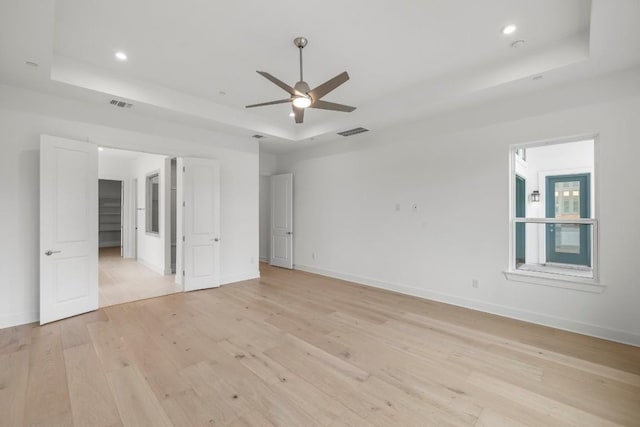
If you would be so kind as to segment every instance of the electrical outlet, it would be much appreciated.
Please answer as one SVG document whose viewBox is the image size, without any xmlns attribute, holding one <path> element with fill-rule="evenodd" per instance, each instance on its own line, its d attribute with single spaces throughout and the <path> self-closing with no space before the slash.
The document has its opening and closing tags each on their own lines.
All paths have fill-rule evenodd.
<svg viewBox="0 0 640 427">
<path fill-rule="evenodd" d="M 418 208 L 418 206 L 415 202 L 412 206 L 412 210 L 415 212 L 417 212 Z"/>
<path fill-rule="evenodd" d="M 475 288 L 479 288 L 479 280 L 477 279 L 472 279 L 472 287 Z"/>
<path fill-rule="evenodd" d="M 311 255 L 312 259 L 315 260 L 316 256 L 314 251 Z"/>
</svg>

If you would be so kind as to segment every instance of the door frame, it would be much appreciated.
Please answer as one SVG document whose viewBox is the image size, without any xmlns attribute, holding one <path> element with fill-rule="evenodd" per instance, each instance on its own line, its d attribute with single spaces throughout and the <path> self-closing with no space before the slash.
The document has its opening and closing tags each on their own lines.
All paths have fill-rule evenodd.
<svg viewBox="0 0 640 427">
<path fill-rule="evenodd" d="M 523 218 L 526 217 L 527 197 L 526 178 L 516 174 L 515 179 L 514 217 L 519 217 Z M 515 228 L 515 246 L 516 264 L 518 261 L 518 252 L 519 246 L 521 246 L 522 256 L 522 263 L 526 262 L 526 223 L 516 223 Z M 522 183 L 522 193 L 519 200 L 518 186 L 519 181 Z M 522 208 L 523 212 L 517 213 Z M 522 243 L 518 242 L 521 237 Z"/>
<path fill-rule="evenodd" d="M 130 216 L 132 208 L 130 197 L 130 193 L 133 187 L 129 179 L 125 177 L 116 175 L 100 175 L 99 173 L 98 180 L 105 180 L 120 181 L 122 186 L 121 190 L 121 256 L 124 258 L 135 258 L 135 251 L 132 257 L 130 255 L 134 245 L 131 240 L 132 232 L 135 233 L 135 224 L 132 225 Z M 98 153 L 98 158 L 100 158 L 100 153 Z"/>
<path fill-rule="evenodd" d="M 591 173 L 586 172 L 584 173 L 554 174 L 548 174 L 544 176 L 545 200 L 545 205 L 544 210 L 546 218 L 555 218 L 555 191 L 552 187 L 552 183 L 561 182 L 580 181 L 580 218 L 591 218 Z M 591 253 L 591 239 L 590 232 L 587 225 L 579 225 L 580 245 L 580 252 L 577 254 L 568 254 L 556 253 L 554 249 L 555 245 L 555 224 L 548 224 L 544 227 L 545 231 L 544 258 L 547 263 L 556 263 L 590 267 L 592 266 Z"/>
<path fill-rule="evenodd" d="M 129 245 L 133 259 L 137 259 L 138 245 L 138 209 L 138 178 L 105 175 L 101 177 L 97 168 L 95 177 L 96 195 L 94 202 L 90 204 L 95 211 L 95 230 L 95 249 L 97 258 L 98 242 L 97 234 L 98 224 L 98 218 L 97 214 L 99 205 L 97 194 L 98 179 L 108 179 L 121 181 L 123 186 L 123 196 L 122 201 L 123 209 L 128 206 L 127 215 L 120 215 L 123 227 L 123 232 L 128 229 L 124 225 L 125 218 L 129 225 L 128 232 L 130 240 Z M 182 182 L 178 183 L 176 191 L 177 213 L 177 225 L 176 230 L 177 252 L 182 248 L 184 224 L 184 218 L 180 206 L 184 200 L 184 191 Z M 160 153 L 138 150 L 131 148 L 116 147 L 85 141 L 76 140 L 68 138 L 72 141 L 84 142 L 95 146 L 96 162 L 99 155 L 98 147 L 136 152 L 146 154 L 152 154 L 166 156 L 169 162 L 174 158 L 186 157 L 173 154 Z M 181 253 L 177 253 L 175 283 L 182 285 L 182 292 L 185 292 L 181 271 L 184 267 Z M 99 288 L 98 271 L 98 263 L 96 257 L 95 268 L 95 284 L 96 300 Z M 51 135 L 43 134 L 39 137 L 45 136 L 54 138 L 67 139 Z M 182 181 L 182 176 L 178 168 L 177 179 Z M 218 159 L 200 157 L 201 159 L 219 161 Z M 219 189 L 217 197 L 221 197 L 221 189 Z M 39 189 L 43 186 L 41 178 Z M 99 308 L 98 302 L 95 309 Z M 222 231 L 218 226 L 218 232 Z M 123 249 L 126 243 L 123 242 Z"/>
</svg>

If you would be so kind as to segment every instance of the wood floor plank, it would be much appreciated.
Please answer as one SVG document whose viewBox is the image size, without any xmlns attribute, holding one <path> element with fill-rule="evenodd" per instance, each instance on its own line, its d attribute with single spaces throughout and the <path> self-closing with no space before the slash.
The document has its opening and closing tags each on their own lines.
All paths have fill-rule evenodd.
<svg viewBox="0 0 640 427">
<path fill-rule="evenodd" d="M 16 352 L 22 350 L 29 345 L 31 339 L 33 324 L 29 324 L 2 329 L 0 329 L 0 355 Z"/>
<path fill-rule="evenodd" d="M 131 355 L 127 353 L 123 336 L 118 333 L 113 324 L 108 323 L 93 323 L 87 325 L 92 342 L 98 356 L 102 363 L 103 369 L 107 372 L 127 367 L 131 365 Z"/>
<path fill-rule="evenodd" d="M 285 396 L 303 411 L 323 425 L 331 425 L 349 411 L 342 405 L 338 399 L 323 392 L 310 383 L 259 351 L 249 343 L 242 348 L 228 342 L 220 344 L 244 366 L 263 381 L 274 393 Z"/>
<path fill-rule="evenodd" d="M 477 386 L 491 393 L 494 393 L 504 399 L 507 404 L 511 401 L 525 405 L 541 413 L 546 414 L 554 420 L 569 425 L 578 427 L 595 426 L 617 426 L 618 424 L 601 418 L 587 412 L 546 397 L 512 385 L 484 374 L 478 373 L 473 373 L 468 380 L 469 383 Z"/>
<path fill-rule="evenodd" d="M 29 371 L 29 352 L 26 348 L 22 350 L 0 355 L 0 409 L 1 419 L 0 424 L 4 424 L 8 426 L 19 426 L 23 424 L 24 411 L 28 377 Z"/>
<path fill-rule="evenodd" d="M 213 289 L 165 296 L 110 307 L 43 326 L 30 325 L 0 330 L 0 425 L 73 425 L 278 426 L 475 426 L 566 425 L 572 426 L 640 425 L 640 349 L 510 319 L 311 274 L 261 265 L 261 278 Z M 109 280 L 118 280 L 118 272 L 112 272 Z"/>
<path fill-rule="evenodd" d="M 475 425 L 477 427 L 526 427 L 527 424 L 522 423 L 510 418 L 490 409 L 485 409 L 480 416 Z"/>
<path fill-rule="evenodd" d="M 106 376 L 122 420 L 125 426 L 152 426 L 157 427 L 173 425 L 158 400 L 140 372 L 133 366 L 129 366 L 106 373 Z"/>
<path fill-rule="evenodd" d="M 28 387 L 25 403 L 25 411 L 24 424 L 31 426 L 43 426 L 47 425 L 66 426 L 73 426 L 73 421 L 66 374 L 61 336 L 57 327 L 41 328 L 47 331 L 32 338 L 30 347 Z"/>
<path fill-rule="evenodd" d="M 88 344 L 67 348 L 64 353 L 73 419 L 76 426 L 113 426 L 121 423 L 120 416 L 110 389 L 93 346 Z"/>
<path fill-rule="evenodd" d="M 229 425 L 229 427 L 274 427 L 276 426 L 258 411 L 254 411 L 241 417 Z"/>
</svg>

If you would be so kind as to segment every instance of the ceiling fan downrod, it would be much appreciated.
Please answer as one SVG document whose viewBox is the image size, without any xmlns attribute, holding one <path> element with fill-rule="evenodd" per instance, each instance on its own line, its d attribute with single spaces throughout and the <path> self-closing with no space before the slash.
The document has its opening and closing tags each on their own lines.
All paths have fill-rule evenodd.
<svg viewBox="0 0 640 427">
<path fill-rule="evenodd" d="M 303 81 L 303 63 L 302 52 L 303 48 L 307 45 L 308 41 L 309 40 L 303 37 L 298 37 L 294 39 L 294 45 L 299 48 L 299 52 L 300 74 L 300 81 Z"/>
</svg>

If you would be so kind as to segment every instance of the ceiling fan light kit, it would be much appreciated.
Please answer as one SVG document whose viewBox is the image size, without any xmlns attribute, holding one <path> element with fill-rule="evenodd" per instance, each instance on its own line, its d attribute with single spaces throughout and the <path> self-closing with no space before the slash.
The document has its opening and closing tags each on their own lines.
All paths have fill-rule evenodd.
<svg viewBox="0 0 640 427">
<path fill-rule="evenodd" d="M 343 72 L 331 79 L 311 90 L 309 86 L 303 79 L 303 67 L 302 50 L 308 43 L 308 39 L 301 37 L 294 38 L 294 45 L 299 49 L 300 67 L 300 80 L 292 87 L 283 82 L 270 74 L 262 71 L 256 72 L 289 93 L 290 98 L 256 104 L 248 105 L 245 108 L 249 108 L 286 103 L 291 103 L 296 124 L 297 123 L 303 123 L 304 117 L 304 110 L 307 108 L 321 109 L 335 111 L 350 112 L 354 111 L 356 107 L 324 101 L 320 99 L 350 79 L 347 71 Z"/>
</svg>

